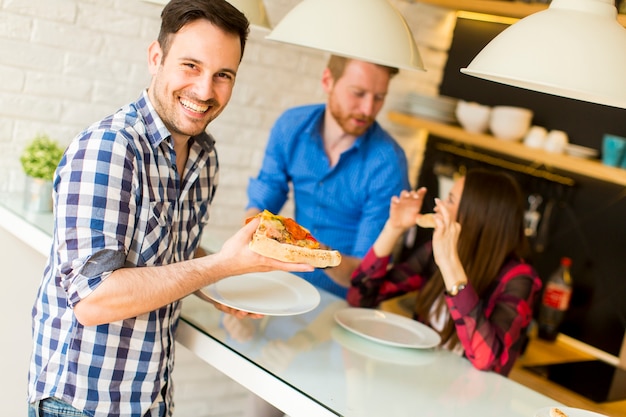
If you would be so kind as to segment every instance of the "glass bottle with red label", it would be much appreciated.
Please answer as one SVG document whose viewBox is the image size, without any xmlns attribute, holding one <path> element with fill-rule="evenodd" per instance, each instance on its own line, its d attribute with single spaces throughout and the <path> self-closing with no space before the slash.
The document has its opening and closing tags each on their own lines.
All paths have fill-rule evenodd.
<svg viewBox="0 0 626 417">
<path fill-rule="evenodd" d="M 548 340 L 555 340 L 559 332 L 559 328 L 565 317 L 566 312 L 569 307 L 572 293 L 572 281 L 570 271 L 572 260 L 567 257 L 562 257 L 560 263 L 559 268 L 553 273 L 545 284 L 539 313 L 538 326 L 538 336 L 543 339 Z"/>
</svg>

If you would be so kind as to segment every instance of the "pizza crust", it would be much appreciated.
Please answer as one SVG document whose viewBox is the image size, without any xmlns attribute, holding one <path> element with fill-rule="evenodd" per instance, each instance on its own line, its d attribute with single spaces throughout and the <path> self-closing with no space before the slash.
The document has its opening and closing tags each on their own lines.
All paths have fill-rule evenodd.
<svg viewBox="0 0 626 417">
<path fill-rule="evenodd" d="M 313 266 L 317 268 L 323 268 L 336 266 L 340 264 L 341 260 L 341 254 L 335 250 L 311 249 L 289 244 L 281 243 L 256 232 L 249 244 L 250 249 L 261 255 L 285 262 L 296 263 L 305 263 Z"/>
<path fill-rule="evenodd" d="M 568 417 L 568 415 L 558 408 L 554 407 L 552 407 L 549 412 L 550 417 Z"/>
<path fill-rule="evenodd" d="M 421 214 L 418 218 L 416 222 L 416 223 L 419 227 L 426 228 L 435 228 L 434 214 L 432 213 L 428 213 L 424 214 Z"/>
</svg>

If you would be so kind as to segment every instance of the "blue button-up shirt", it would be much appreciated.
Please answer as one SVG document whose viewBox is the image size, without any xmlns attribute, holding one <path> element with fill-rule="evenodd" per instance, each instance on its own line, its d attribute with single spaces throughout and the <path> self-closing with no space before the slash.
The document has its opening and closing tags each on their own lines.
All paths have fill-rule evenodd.
<svg viewBox="0 0 626 417">
<path fill-rule="evenodd" d="M 332 167 L 324 149 L 321 129 L 326 105 L 316 104 L 287 110 L 276 122 L 270 134 L 262 166 L 257 178 L 251 178 L 248 187 L 248 208 L 266 209 L 274 213 L 280 212 L 288 197 L 292 186 L 295 205 L 295 220 L 308 229 L 317 240 L 345 254 L 359 257 L 363 257 L 380 232 L 388 216 L 391 197 L 410 188 L 407 171 L 407 161 L 403 150 L 391 136 L 375 122 L 352 146 L 342 154 L 337 164 Z M 320 269 L 313 272 L 300 274 L 312 283 L 344 298 L 348 289 L 338 285 Z"/>
<path fill-rule="evenodd" d="M 55 215 L 53 246 L 33 310 L 33 331 L 34 347 L 29 376 L 29 402 L 52 397 L 59 398 L 95 417 L 126 416 L 155 416 L 172 415 L 171 371 L 173 363 L 174 336 L 180 311 L 180 301 L 137 317 L 102 325 L 85 327 L 79 323 L 73 313 L 73 306 L 94 291 L 113 271 L 122 267 L 139 267 L 156 266 L 191 259 L 200 242 L 203 227 L 208 222 L 209 208 L 217 186 L 217 159 L 213 139 L 205 133 L 191 139 L 189 157 L 183 179 L 179 178 L 171 136 L 144 93 L 140 98 L 79 134 L 69 146 L 58 168 L 54 183 Z"/>
</svg>

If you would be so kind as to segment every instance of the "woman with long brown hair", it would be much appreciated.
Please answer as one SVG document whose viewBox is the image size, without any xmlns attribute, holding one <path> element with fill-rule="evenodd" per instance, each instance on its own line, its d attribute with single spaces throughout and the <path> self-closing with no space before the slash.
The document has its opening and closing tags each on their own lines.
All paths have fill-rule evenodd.
<svg viewBox="0 0 626 417">
<path fill-rule="evenodd" d="M 524 210 L 522 194 L 515 180 L 507 174 L 477 169 L 456 180 L 446 201 L 435 199 L 434 229 L 431 241 L 415 250 L 407 260 L 391 266 L 391 255 L 397 240 L 423 216 L 420 212 L 426 188 L 415 191 L 403 191 L 400 196 L 392 198 L 389 218 L 376 241 L 353 275 L 347 301 L 353 306 L 376 307 L 381 301 L 418 290 L 413 317 L 431 326 L 441 334 L 441 346 L 463 355 L 478 369 L 490 370 L 507 375 L 519 354 L 532 314 L 536 297 L 541 287 L 541 281 L 532 267 L 524 261 L 527 246 L 524 231 Z"/>
</svg>

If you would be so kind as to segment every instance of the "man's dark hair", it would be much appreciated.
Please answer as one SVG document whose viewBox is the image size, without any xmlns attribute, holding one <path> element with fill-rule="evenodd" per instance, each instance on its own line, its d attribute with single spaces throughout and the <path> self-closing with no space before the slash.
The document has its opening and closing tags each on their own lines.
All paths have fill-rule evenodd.
<svg viewBox="0 0 626 417">
<path fill-rule="evenodd" d="M 163 57 L 167 56 L 170 46 L 171 36 L 176 33 L 185 25 L 199 19 L 205 19 L 226 32 L 230 34 L 236 34 L 240 37 L 241 51 L 241 57 L 243 57 L 243 53 L 249 32 L 249 21 L 242 12 L 225 0 L 171 0 L 164 8 L 161 14 L 162 19 L 160 32 L 158 36 L 158 41 L 163 52 Z"/>
</svg>

